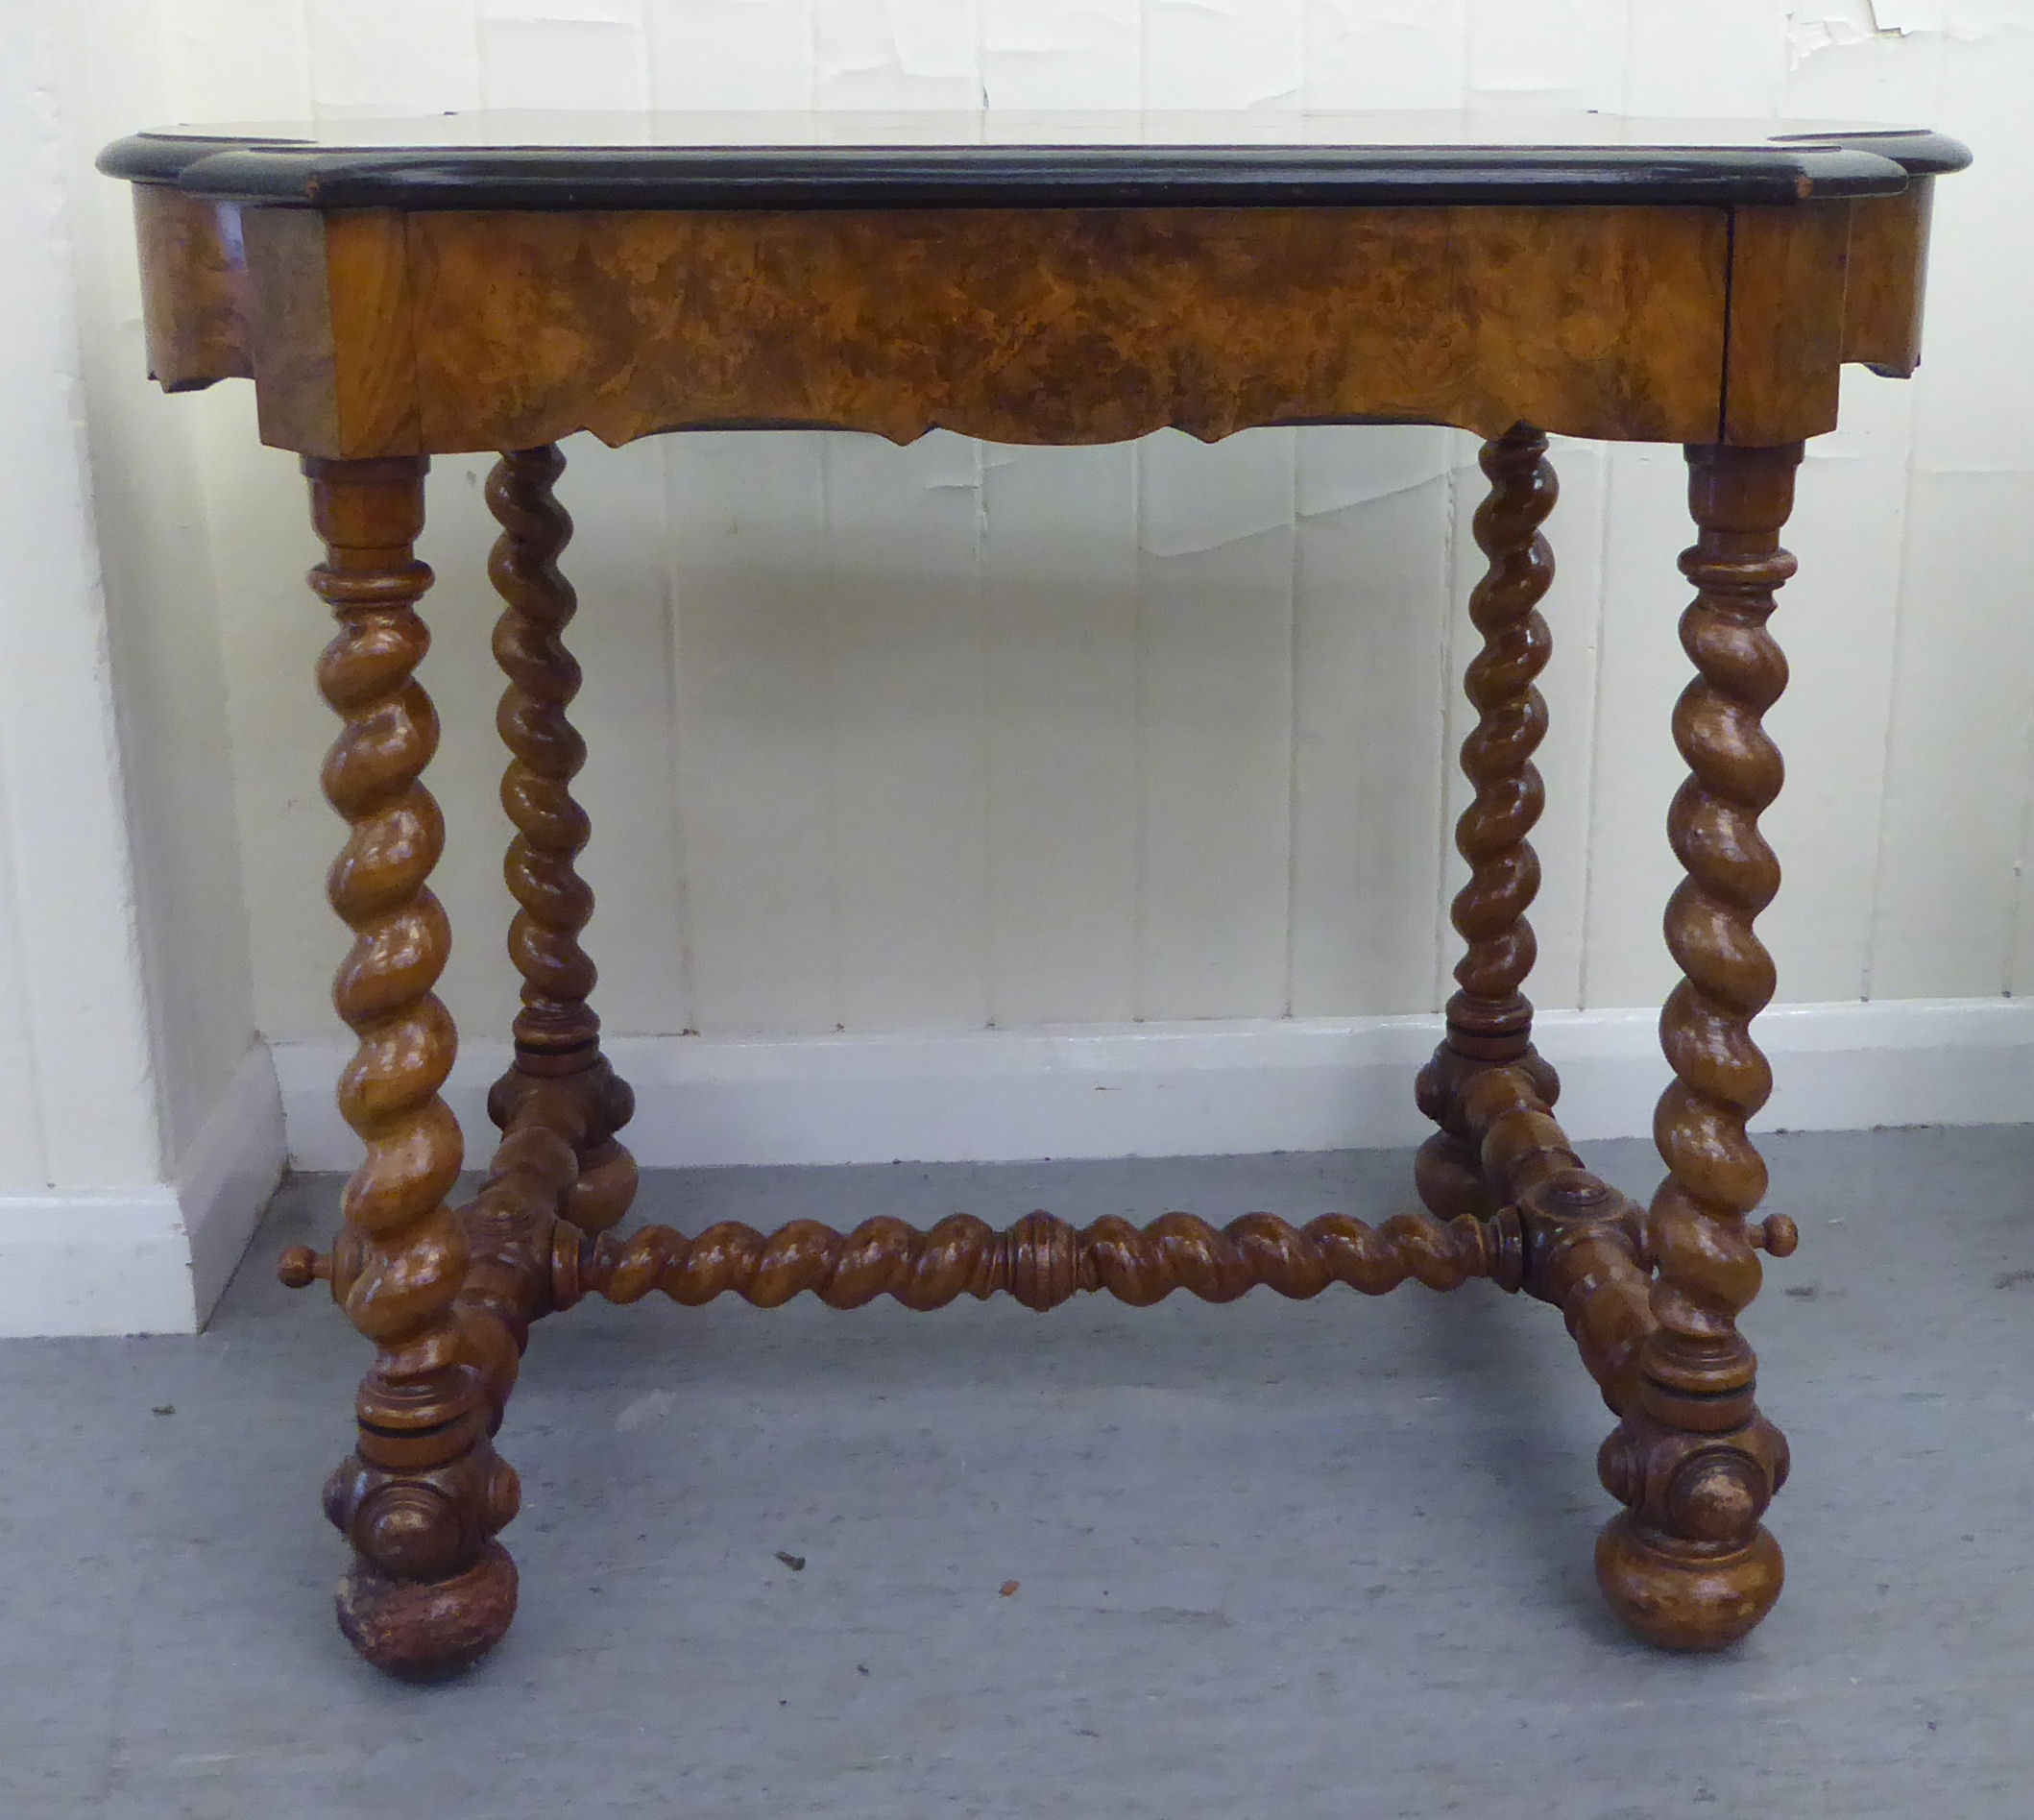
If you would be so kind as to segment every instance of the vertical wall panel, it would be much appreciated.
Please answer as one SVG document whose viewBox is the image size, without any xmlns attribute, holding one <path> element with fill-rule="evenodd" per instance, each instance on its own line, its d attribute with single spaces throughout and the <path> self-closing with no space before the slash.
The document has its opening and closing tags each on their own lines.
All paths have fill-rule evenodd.
<svg viewBox="0 0 2034 1820">
<path fill-rule="evenodd" d="M 223 386 L 172 403 L 192 416 L 211 542 L 218 551 L 213 606 L 219 624 L 244 872 L 255 1027 L 268 1035 L 285 1031 L 298 1040 L 333 1040 L 341 1031 L 328 999 L 329 979 L 345 951 L 345 931 L 324 905 L 324 875 L 344 836 L 343 823 L 326 807 L 318 784 L 319 766 L 338 723 L 315 691 L 316 657 L 334 633 L 330 617 L 303 580 L 320 553 L 309 524 L 305 485 L 293 455 L 257 446 L 252 391 Z"/>
<path fill-rule="evenodd" d="M 53 11 L 16 8 L 0 12 L 0 152 L 10 174 L 0 193 L 0 236 L 11 251 L 8 282 L 0 292 L 0 343 L 10 353 L 0 383 L 17 459 L 0 495 L 0 546 L 9 551 L 5 605 L 0 616 L 0 827 L 12 896 L 0 934 L 13 951 L 0 966 L 0 987 L 12 989 L 0 1017 L 27 1036 L 3 1072 L 25 1097 L 0 1112 L 0 1129 L 30 1140 L 0 1161 L 0 1189 L 126 1187 L 160 1181 L 174 1165 L 160 1089 L 153 1001 L 140 935 L 142 887 L 151 889 L 151 910 L 175 897 L 183 878 L 137 863 L 120 747 L 137 729 L 118 702 L 108 658 L 112 626 L 94 527 L 94 477 L 83 416 L 85 319 L 75 283 L 92 266 L 73 256 L 65 146 L 56 94 L 61 53 Z M 171 736 L 149 759 L 216 759 L 205 727 L 180 742 L 173 718 L 158 711 L 146 729 Z M 194 1075 L 213 1073 L 212 1031 L 202 1022 L 178 1026 L 194 1042 Z M 215 832 L 216 819 L 202 806 L 175 824 L 197 847 Z"/>
<path fill-rule="evenodd" d="M 1919 89 L 1932 73 L 1945 119 L 1971 143 L 1977 161 L 1971 173 L 1941 183 L 1934 222 L 1934 278 L 1928 302 L 1928 357 L 1913 401 L 1913 461 L 1871 983 L 1874 997 L 1920 992 L 1996 993 L 2028 983 L 2015 952 L 2025 953 L 2029 677 L 2034 674 L 2022 532 L 2034 488 L 2025 426 L 2034 411 L 2034 376 L 2017 316 L 1999 299 L 2023 293 L 2034 271 L 2034 225 L 2014 200 L 2016 178 L 2034 162 L 2034 122 L 2025 104 L 2034 78 L 2034 35 L 1993 7 L 1955 7 L 1949 30 L 1904 75 Z M 1855 61 L 1854 50 L 1825 52 L 1825 63 Z"/>
<path fill-rule="evenodd" d="M 530 22 L 567 26 L 580 24 L 642 26 L 646 0 L 476 0 L 477 12 L 482 21 Z"/>
<path fill-rule="evenodd" d="M 1898 646 L 1872 981 L 1874 997 L 1993 996 L 2006 988 L 2013 940 L 2034 692 L 2034 616 L 2028 613 L 2026 577 L 2016 566 L 1999 563 L 1993 542 L 2000 525 L 2025 520 L 2031 491 L 2024 473 L 1917 473 L 1909 501 L 1904 581 L 1910 600 L 1925 595 L 1927 608 L 1903 615 Z"/>
<path fill-rule="evenodd" d="M 1768 0 L 1710 0 L 1692 8 L 1678 0 L 1627 0 L 1629 16 L 1626 83 L 1622 105 L 1632 114 L 1756 118 L 1780 112 L 1787 67 L 1787 12 Z"/>
<path fill-rule="evenodd" d="M 1295 430 L 1254 429 L 1207 448 L 1173 430 L 1160 431 L 1141 447 L 1140 754 L 1142 955 L 1137 1006 L 1145 1017 L 1278 1015 L 1287 1007 L 1293 633 Z"/>
<path fill-rule="evenodd" d="M 1546 806 L 1532 841 L 1541 862 L 1541 886 L 1530 916 L 1538 940 L 1538 959 L 1526 990 L 1538 1008 L 1572 1007 L 1580 1005 L 1589 867 L 1589 821 L 1597 763 L 1598 660 L 1604 610 L 1603 568 L 1609 459 L 1602 446 L 1556 438 L 1549 451 L 1561 493 L 1544 529 L 1555 559 L 1555 576 L 1540 608 L 1552 634 L 1552 657 L 1538 683 L 1548 709 L 1548 732 L 1535 760 L 1545 783 Z M 1468 593 L 1486 566 L 1481 553 L 1465 535 L 1458 567 L 1449 701 L 1450 844 L 1444 901 L 1466 880 L 1466 866 L 1452 850 L 1452 823 L 1472 795 L 1456 761 L 1456 749 L 1474 722 L 1461 689 L 1461 672 L 1481 643 L 1465 614 Z M 1459 520 L 1465 533 L 1488 484 L 1479 468 L 1469 467 L 1462 476 Z M 1444 942 L 1444 968 L 1452 969 L 1460 942 L 1450 932 Z M 1453 988 L 1444 971 L 1442 991 Z"/>
<path fill-rule="evenodd" d="M 1154 109 L 1239 108 L 1296 105 L 1303 83 L 1305 0 L 1146 0 L 1143 36 L 1144 105 Z"/>
<path fill-rule="evenodd" d="M 574 521 L 574 537 L 561 561 L 579 596 L 578 616 L 567 636 L 585 678 L 571 716 L 581 730 L 614 731 L 593 739 L 575 792 L 592 817 L 593 837 L 578 867 L 597 894 L 596 912 L 583 942 L 601 973 L 595 1007 L 616 1027 L 665 1033 L 684 1031 L 695 1020 L 690 973 L 690 916 L 680 843 L 670 590 L 673 538 L 666 513 L 666 471 L 658 443 L 645 442 L 612 450 L 583 433 L 564 445 L 569 465 L 557 489 Z"/>
<path fill-rule="evenodd" d="M 661 442 L 669 486 L 668 523 L 676 711 L 675 749 L 696 1029 L 715 1032 L 832 1030 L 842 1016 L 836 985 L 835 861 L 833 813 L 837 775 L 831 715 L 823 436 L 800 434 L 677 434 Z M 625 1002 L 615 1000 L 615 1029 L 640 1030 Z M 683 933 L 671 928 L 658 941 L 659 954 L 674 957 Z"/>
<path fill-rule="evenodd" d="M 1540 0 L 1539 4 L 1522 5 L 1516 0 L 1468 0 L 1465 101 L 1473 108 L 1589 108 L 1614 110 L 1622 106 L 1628 32 L 1627 0 Z"/>
<path fill-rule="evenodd" d="M 1684 461 L 1678 448 L 1627 445 L 1610 455 L 1596 727 L 1597 749 L 1592 774 L 1582 1001 L 1592 1007 L 1659 1003 L 1677 975 L 1659 934 L 1664 904 L 1680 874 L 1663 831 L 1667 807 L 1686 770 L 1670 737 L 1670 709 L 1691 672 L 1676 634 L 1679 618 L 1691 595 L 1675 560 L 1690 540 Z"/>
<path fill-rule="evenodd" d="M 320 113 L 373 115 L 425 113 L 480 106 L 481 86 L 478 26 L 474 0 L 436 0 L 422 6 L 415 0 L 307 0 L 313 103 Z"/>
<path fill-rule="evenodd" d="M 1412 5 L 1378 4 L 1378 0 L 1309 0 L 1304 16 L 1304 61 L 1300 101 L 1307 108 L 1348 109 L 1452 109 L 1460 105 L 1463 91 L 1466 0 L 1423 0 Z"/>
<path fill-rule="evenodd" d="M 806 109 L 812 101 L 814 46 L 811 0 L 651 0 L 646 20 L 654 105 L 661 109 Z"/>
<path fill-rule="evenodd" d="M 582 525 L 567 563 L 581 591 L 596 926 L 611 1030 L 745 1032 L 1142 1016 L 1356 1015 L 1426 1006 L 1444 988 L 1461 701 L 1477 475 L 1471 439 L 1446 431 L 1354 429 L 1247 434 L 1209 450 L 1173 433 L 1114 450 L 1001 450 L 936 436 L 907 451 L 845 435 L 688 436 L 619 453 L 575 449 L 564 494 Z M 422 111 L 479 103 L 608 107 L 1208 106 L 1585 107 L 1935 120 L 1973 141 L 1979 167 L 1941 185 L 1927 368 L 1914 386 L 1847 380 L 1845 429 L 1810 456 L 1791 541 L 1804 563 L 1775 621 L 1797 679 L 1773 719 L 1792 778 L 1769 823 L 1789 881 L 1764 924 L 1788 998 L 1998 990 L 2034 980 L 2034 883 L 2026 875 L 2034 648 L 2022 648 L 2017 532 L 2034 489 L 2022 445 L 2034 386 L 2008 297 L 2034 272 L 2034 219 L 2009 202 L 2034 153 L 2034 37 L 1996 4 L 1873 10 L 1860 0 L 158 0 L 168 112 L 195 118 Z M 1538 1003 L 1643 1004 L 1670 981 L 1658 916 L 1677 872 L 1660 826 L 1682 770 L 1665 716 L 1688 671 L 1673 630 L 1688 594 L 1673 561 L 1688 539 L 1680 454 L 1560 445 L 1547 782 Z M 340 832 L 314 782 L 332 723 L 308 677 L 327 622 L 297 578 L 313 555 L 293 461 L 254 448 L 246 388 L 168 401 L 98 387 L 94 409 L 129 411 L 109 447 L 166 448 L 152 412 L 201 448 L 197 498 L 141 472 L 112 477 L 155 526 L 135 546 L 191 547 L 178 598 L 216 595 L 238 829 L 246 850 L 256 1017 L 273 1036 L 331 1038 L 324 983 L 344 941 L 318 885 Z M 457 744 L 434 774 L 453 829 L 443 883 L 460 928 L 447 990 L 467 1029 L 496 1022 L 515 985 L 501 956 L 492 667 L 471 658 L 492 617 L 477 461 L 440 463 L 427 546 L 442 580 L 427 609 L 441 643 L 428 667 Z M 126 213 L 113 196 L 84 229 L 100 314 L 133 337 Z M 80 0 L 109 29 L 129 29 L 109 0 Z"/>
<path fill-rule="evenodd" d="M 175 5 L 161 7 L 164 85 L 175 99 L 176 117 L 193 122 L 298 118 L 311 112 L 308 20 L 303 0 L 209 0 L 203 7 Z"/>
<path fill-rule="evenodd" d="M 437 577 L 419 608 L 431 632 L 431 648 L 417 673 L 437 706 L 444 737 L 425 779 L 445 809 L 447 845 L 433 886 L 452 922 L 452 945 L 440 991 L 467 1038 L 502 1031 L 517 1003 L 517 979 L 506 956 L 504 939 L 510 909 L 500 879 L 500 860 L 512 831 L 496 795 L 504 759 L 494 722 L 503 683 L 491 654 L 491 636 L 500 606 L 487 577 L 486 562 L 497 529 L 481 494 L 492 457 L 472 455 L 434 458 L 426 482 L 426 522 L 418 549 Z M 288 679 L 302 711 L 314 704 L 327 740 L 338 723 L 311 691 L 308 671 Z M 326 610 L 306 590 L 288 607 L 330 623 Z M 333 851 L 344 832 L 337 817 L 325 812 Z M 337 919 L 325 912 L 329 940 L 345 940 Z M 468 1142 L 477 1147 L 484 1134 L 469 1131 Z"/>
<path fill-rule="evenodd" d="M 981 0 L 982 92 L 991 108 L 1133 108 L 1140 104 L 1142 37 L 1139 0 Z"/>
<path fill-rule="evenodd" d="M 989 448 L 983 450 L 984 656 L 989 773 L 990 1011 L 998 1025 L 1126 1019 L 1135 1013 L 1137 844 L 1137 555 L 1133 445 L 1072 449 Z"/>
<path fill-rule="evenodd" d="M 826 610 L 835 775 L 834 789 L 841 1021 L 849 1030 L 932 1024 L 981 1026 L 988 1021 L 988 770 L 980 567 L 981 446 L 938 430 L 903 449 L 870 436 L 834 435 L 824 445 L 829 572 Z"/>
<path fill-rule="evenodd" d="M 579 0 L 576 6 L 555 0 L 482 0 L 488 15 L 480 25 L 481 82 L 485 105 L 496 108 L 545 108 L 597 109 L 642 109 L 649 105 L 651 84 L 646 42 L 637 7 L 624 0 Z"/>
<path fill-rule="evenodd" d="M 820 107 L 851 109 L 966 108 L 981 105 L 980 36 L 974 0 L 823 0 L 813 7 L 815 97 Z"/>
<path fill-rule="evenodd" d="M 1761 822 L 1783 866 L 1782 891 L 1760 922 L 1761 934 L 1775 958 L 1782 998 L 1808 1001 L 1852 1000 L 1867 992 L 1871 920 L 1878 865 L 1879 810 L 1891 702 L 1894 634 L 1906 517 L 1906 447 L 1914 391 L 1852 369 L 1844 376 L 1844 428 L 1812 442 L 1797 478 L 1796 506 L 1783 541 L 1800 560 L 1800 572 L 1780 592 L 1771 629 L 1790 660 L 1790 686 L 1766 721 L 1787 763 L 1786 788 Z"/>
<path fill-rule="evenodd" d="M 1950 132 L 1961 131 L 1963 107 L 1943 108 L 1942 77 L 1949 41 L 1940 32 L 1904 32 L 1892 25 L 1879 32 L 1873 0 L 1798 0 L 1786 7 L 1787 70 L 1783 106 L 1789 116 L 1806 119 L 1916 120 L 1936 124 Z M 1985 90 L 1981 81 L 1962 90 L 1963 101 Z M 1958 187 L 1985 181 L 1962 176 Z"/>
<path fill-rule="evenodd" d="M 2034 112 L 2025 102 L 2034 89 L 2034 29 L 1987 35 L 1980 42 L 1948 44 L 1943 90 L 1953 98 L 1947 115 L 1969 139 L 1977 161 L 1970 172 L 1939 182 L 1932 230 L 1934 266 L 1926 311 L 1926 366 L 1915 400 L 1914 461 L 1918 470 L 1947 473 L 1959 469 L 2024 473 L 2034 466 L 2026 429 L 2034 404 L 2034 363 L 2027 358 L 2023 319 L 2000 300 L 2022 294 L 2034 266 L 2034 216 L 2009 199 L 2020 192 L 2014 177 L 2034 165 Z"/>
<path fill-rule="evenodd" d="M 1392 1011 L 1423 1010 L 1432 1003 L 1436 952 L 1433 913 L 1445 740 L 1443 652 L 1450 610 L 1448 546 L 1453 508 L 1452 438 L 1445 430 L 1323 428 L 1298 437 L 1290 1006 L 1295 1016 L 1324 1016 L 1355 1002 Z"/>
<path fill-rule="evenodd" d="M 33 1020 L 26 1013 L 31 1001 L 18 907 L 24 881 L 18 878 L 11 841 L 0 840 L 0 1006 L 7 1013 L 0 1021 L 0 1193 L 36 1193 L 46 1189 L 53 1180 L 45 1133 L 45 1115 Z M 12 796 L 9 779 L 0 774 L 0 813 L 9 812 Z"/>
<path fill-rule="evenodd" d="M 237 826 L 206 497 L 193 455 L 196 425 L 183 400 L 152 396 L 144 380 L 131 196 L 89 169 L 105 140 L 150 119 L 248 117 L 268 105 L 300 111 L 306 104 L 302 7 L 286 3 L 256 18 L 238 3 L 171 19 L 154 5 L 109 22 L 88 6 L 56 8 L 62 42 L 60 106 L 70 180 L 66 213 L 90 464 L 91 518 L 105 587 L 106 632 L 120 735 L 126 817 L 167 1165 L 179 1164 L 253 1041 L 254 1022 Z M 85 1146 L 98 1153 L 95 1105 L 81 1108 Z"/>
</svg>

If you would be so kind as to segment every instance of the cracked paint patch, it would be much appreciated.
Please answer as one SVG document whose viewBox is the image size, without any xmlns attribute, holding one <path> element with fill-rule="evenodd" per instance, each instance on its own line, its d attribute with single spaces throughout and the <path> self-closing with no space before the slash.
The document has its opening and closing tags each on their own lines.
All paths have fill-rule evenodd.
<svg viewBox="0 0 2034 1820">
<path fill-rule="evenodd" d="M 1798 68 L 1818 54 L 1869 42 L 1892 43 L 1921 36 L 1944 36 L 1965 42 L 1980 41 L 2007 31 L 2034 31 L 2034 0 L 1809 0 L 1790 12 L 1788 29 L 1790 67 Z"/>
</svg>

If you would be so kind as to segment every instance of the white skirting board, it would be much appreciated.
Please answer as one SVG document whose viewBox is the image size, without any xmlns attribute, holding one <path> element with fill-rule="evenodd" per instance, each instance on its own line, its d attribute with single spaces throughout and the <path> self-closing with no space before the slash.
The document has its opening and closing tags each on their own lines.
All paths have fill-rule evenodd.
<svg viewBox="0 0 2034 1820">
<path fill-rule="evenodd" d="M 1188 1155 L 1399 1146 L 1417 1143 L 1429 1129 L 1412 1103 L 1412 1076 L 1440 1034 L 1435 1016 L 1338 1021 L 1234 1021 L 757 1039 L 631 1036 L 607 1046 L 639 1101 L 625 1141 L 646 1167 Z M 2034 1122 L 2034 1002 L 1993 999 L 1800 1005 L 1772 1009 L 1754 1028 L 1775 1066 L 1776 1092 L 1757 1128 L 1837 1129 L 1891 1125 Z M 1648 1134 L 1654 1102 L 1668 1074 L 1657 1045 L 1655 1008 L 1542 1014 L 1537 1041 L 1563 1077 L 1559 1113 L 1576 1141 Z M 306 1170 L 351 1169 L 361 1151 L 333 1109 L 332 1087 L 350 1043 L 278 1045 L 276 1049 L 292 1163 Z M 466 1130 L 470 1166 L 484 1162 L 494 1135 L 482 1109 L 487 1085 L 507 1063 L 506 1044 L 475 1041 L 465 1046 L 447 1093 Z"/>
<path fill-rule="evenodd" d="M 174 1181 L 116 1189 L 0 1196 L 0 1337 L 194 1332 L 203 1324 L 242 1255 L 285 1166 L 283 1106 L 268 1048 L 257 1042 L 251 1048 L 187 1153 Z"/>
</svg>

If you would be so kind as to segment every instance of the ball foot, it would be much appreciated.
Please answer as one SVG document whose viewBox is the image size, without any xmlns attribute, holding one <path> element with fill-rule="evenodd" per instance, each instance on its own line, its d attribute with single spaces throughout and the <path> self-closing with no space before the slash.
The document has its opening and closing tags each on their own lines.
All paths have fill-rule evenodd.
<svg viewBox="0 0 2034 1820">
<path fill-rule="evenodd" d="M 1598 1582 L 1610 1606 L 1635 1634 L 1659 1647 L 1686 1651 L 1715 1651 L 1734 1643 L 1756 1627 L 1777 1603 L 1783 1582 L 1783 1560 L 1779 1544 L 1761 1525 L 1744 1546 L 1720 1553 L 1644 1531 L 1626 1511 L 1613 1517 L 1600 1533 L 1595 1557 Z"/>
<path fill-rule="evenodd" d="M 497 1543 L 490 1542 L 472 1568 L 446 1581 L 421 1582 L 391 1578 L 357 1557 L 335 1592 L 335 1610 L 341 1631 L 363 1659 L 399 1680 L 430 1681 L 456 1675 L 479 1660 L 507 1633 L 517 1606 L 518 1575 L 509 1554 Z"/>
</svg>

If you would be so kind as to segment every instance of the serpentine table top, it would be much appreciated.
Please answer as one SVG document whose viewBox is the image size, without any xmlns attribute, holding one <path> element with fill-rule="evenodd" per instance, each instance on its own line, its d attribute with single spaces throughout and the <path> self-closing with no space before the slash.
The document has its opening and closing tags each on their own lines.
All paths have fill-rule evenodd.
<svg viewBox="0 0 2034 1820">
<path fill-rule="evenodd" d="M 615 443 L 666 428 L 766 424 L 860 427 L 905 440 L 935 425 L 1007 442 L 1112 441 L 1171 424 L 1208 438 L 1267 422 L 1437 421 L 1495 434 L 1516 420 L 1577 435 L 1688 442 L 1781 442 L 1833 426 L 1839 361 L 1908 372 L 1916 357 L 1930 180 L 1969 160 L 1957 142 L 1922 130 L 1634 120 L 1591 113 L 861 113 L 555 115 L 481 112 L 406 121 L 150 132 L 108 147 L 101 168 L 136 182 L 153 372 L 172 390 L 252 375 L 265 440 L 312 455 L 352 456 L 526 447 L 585 427 Z"/>
</svg>

